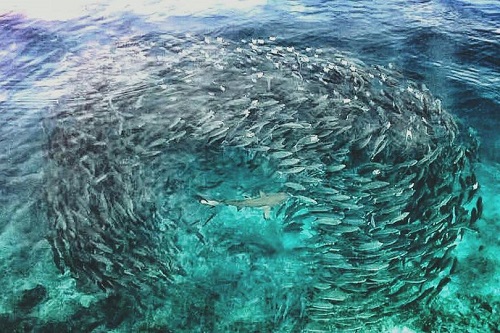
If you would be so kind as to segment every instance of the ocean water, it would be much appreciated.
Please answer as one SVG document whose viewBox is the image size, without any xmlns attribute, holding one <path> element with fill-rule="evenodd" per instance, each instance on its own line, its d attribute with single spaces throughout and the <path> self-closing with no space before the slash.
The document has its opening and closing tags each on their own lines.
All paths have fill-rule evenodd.
<svg viewBox="0 0 500 333">
<path fill-rule="evenodd" d="M 1 267 L 0 332 L 496 332 L 500 330 L 499 213 L 500 147 L 500 5 L 494 1 L 228 1 L 214 1 L 186 5 L 179 1 L 150 1 L 139 7 L 132 2 L 113 1 L 45 7 L 28 1 L 0 5 L 0 263 Z"/>
</svg>

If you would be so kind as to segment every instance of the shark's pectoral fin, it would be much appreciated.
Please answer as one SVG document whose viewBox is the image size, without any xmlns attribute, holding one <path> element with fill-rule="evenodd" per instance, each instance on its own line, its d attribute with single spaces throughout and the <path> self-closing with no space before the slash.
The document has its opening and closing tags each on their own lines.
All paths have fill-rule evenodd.
<svg viewBox="0 0 500 333">
<path fill-rule="evenodd" d="M 264 206 L 263 209 L 264 215 L 265 220 L 270 219 L 271 207 L 269 206 Z"/>
</svg>

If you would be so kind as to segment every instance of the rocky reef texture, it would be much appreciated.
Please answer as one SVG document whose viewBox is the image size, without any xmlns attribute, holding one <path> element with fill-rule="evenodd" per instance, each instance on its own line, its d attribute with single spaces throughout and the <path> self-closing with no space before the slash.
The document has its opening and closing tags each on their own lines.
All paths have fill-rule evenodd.
<svg viewBox="0 0 500 333">
<path fill-rule="evenodd" d="M 330 49 L 297 49 L 283 45 L 271 38 L 234 42 L 208 37 L 147 36 L 82 53 L 70 60 L 78 69 L 69 81 L 74 90 L 48 114 L 45 124 L 48 139 L 45 195 L 54 260 L 62 270 L 68 268 L 84 285 L 96 285 L 113 293 L 132 294 L 146 304 L 150 292 L 161 298 L 166 328 L 178 332 L 191 332 L 201 328 L 217 331 L 329 332 L 364 327 L 415 303 L 430 301 L 449 281 L 457 262 L 450 256 L 461 233 L 482 214 L 482 200 L 474 198 L 478 185 L 472 168 L 478 146 L 471 132 L 462 128 L 425 87 L 405 79 L 394 69 L 363 64 L 352 56 Z"/>
</svg>

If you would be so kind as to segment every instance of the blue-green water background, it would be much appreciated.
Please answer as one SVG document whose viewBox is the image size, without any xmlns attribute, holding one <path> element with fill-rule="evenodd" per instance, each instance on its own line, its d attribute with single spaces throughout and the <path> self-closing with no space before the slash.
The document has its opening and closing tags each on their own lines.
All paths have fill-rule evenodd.
<svg viewBox="0 0 500 333">
<path fill-rule="evenodd" d="M 483 140 L 483 155 L 498 162 L 498 129 L 500 125 L 499 104 L 500 4 L 496 1 L 386 1 L 382 2 L 362 1 L 234 1 L 225 5 L 221 2 L 213 1 L 203 5 L 191 5 L 173 1 L 154 1 L 135 9 L 131 5 L 120 7 L 103 4 L 82 6 L 82 16 L 61 19 L 58 12 L 66 10 L 56 6 L 43 12 L 53 12 L 57 20 L 48 21 L 46 17 L 32 18 L 14 13 L 5 14 L 0 21 L 0 49 L 5 53 L 0 60 L 1 88 L 4 93 L 21 90 L 33 90 L 33 82 L 39 82 L 51 77 L 51 68 L 46 63 L 57 65 L 68 52 L 77 52 L 90 43 L 111 44 L 124 37 L 136 36 L 150 33 L 191 32 L 220 36 L 235 40 L 271 36 L 278 36 L 282 44 L 317 47 L 332 46 L 344 51 L 348 51 L 369 64 L 393 64 L 411 78 L 424 83 L 441 99 L 446 108 L 466 120 L 479 131 Z M 27 13 L 38 13 L 36 9 Z M 7 102 L 16 103 L 15 98 Z"/>
<path fill-rule="evenodd" d="M 81 6 L 81 14 L 60 15 L 64 9 L 53 8 L 54 19 L 47 13 L 41 17 L 27 5 L 0 14 L 0 225 L 2 280 L 4 291 L 0 304 L 0 313 L 10 313 L 15 290 L 31 287 L 39 279 L 50 279 L 40 266 L 51 265 L 50 257 L 43 256 L 47 249 L 39 239 L 46 227 L 42 217 L 28 216 L 23 207 L 30 204 L 31 196 L 42 183 L 41 175 L 43 136 L 39 123 L 48 107 L 59 101 L 57 77 L 64 73 L 64 62 L 68 54 L 77 55 L 85 49 L 113 44 L 124 38 L 154 33 L 189 32 L 235 40 L 276 36 L 283 45 L 334 47 L 351 53 L 368 64 L 392 64 L 407 76 L 426 85 L 443 103 L 443 107 L 477 130 L 481 143 L 481 163 L 478 168 L 486 206 L 485 215 L 479 225 L 488 236 L 471 235 L 463 253 L 464 259 L 481 245 L 490 249 L 478 266 L 489 266 L 489 277 L 477 292 L 498 297 L 500 293 L 496 263 L 492 258 L 499 248 L 498 193 L 500 151 L 500 3 L 495 1 L 258 1 L 212 2 L 192 8 L 179 2 L 151 1 L 140 7 L 104 3 Z M 64 287 L 68 294 L 72 287 Z"/>
</svg>

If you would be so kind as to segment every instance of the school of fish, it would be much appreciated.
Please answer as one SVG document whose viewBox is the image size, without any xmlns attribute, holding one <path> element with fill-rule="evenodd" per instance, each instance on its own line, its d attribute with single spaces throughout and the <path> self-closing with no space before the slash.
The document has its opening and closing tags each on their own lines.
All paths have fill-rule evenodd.
<svg viewBox="0 0 500 333">
<path fill-rule="evenodd" d="M 69 269 L 82 284 L 116 292 L 133 293 L 139 299 L 150 291 L 165 298 L 186 297 L 189 289 L 197 291 L 196 302 L 180 311 L 205 308 L 212 298 L 199 296 L 201 290 L 209 290 L 220 303 L 233 287 L 252 295 L 245 287 L 236 287 L 251 264 L 263 273 L 271 263 L 279 267 L 275 280 L 252 276 L 245 279 L 276 288 L 260 290 L 262 298 L 242 300 L 231 308 L 252 309 L 261 315 L 245 316 L 231 312 L 202 321 L 216 331 L 326 332 L 355 330 L 375 323 L 385 316 L 433 299 L 449 281 L 457 262 L 452 253 L 460 237 L 482 214 L 482 200 L 475 195 L 479 187 L 473 170 L 478 146 L 473 132 L 458 122 L 425 87 L 408 80 L 389 66 L 369 66 L 347 54 L 328 48 L 299 49 L 279 43 L 279 38 L 252 39 L 235 42 L 213 37 L 159 35 L 128 40 L 98 51 L 81 52 L 85 69 L 77 72 L 71 82 L 75 90 L 49 112 L 44 124 L 47 134 L 44 203 L 50 227 L 49 238 L 58 268 Z M 172 309 L 172 330 L 179 331 L 189 323 Z M 225 262 L 241 275 L 221 273 Z"/>
</svg>

